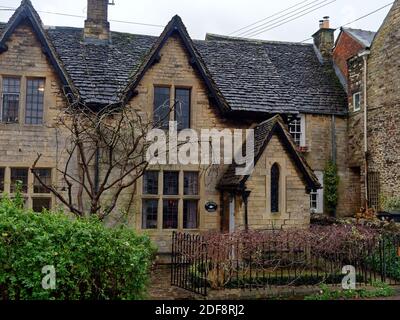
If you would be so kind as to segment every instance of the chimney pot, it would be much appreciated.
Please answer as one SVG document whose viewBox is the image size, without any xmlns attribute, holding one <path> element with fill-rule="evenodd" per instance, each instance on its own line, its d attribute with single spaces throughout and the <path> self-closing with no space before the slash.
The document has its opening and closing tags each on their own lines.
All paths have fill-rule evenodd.
<svg viewBox="0 0 400 320">
<path fill-rule="evenodd" d="M 319 21 L 319 29 L 313 36 L 314 40 L 314 44 L 321 54 L 325 62 L 326 61 L 332 61 L 332 52 L 334 45 L 334 30 L 330 28 L 330 24 L 329 15 L 322 18 L 324 19 Z"/>
</svg>

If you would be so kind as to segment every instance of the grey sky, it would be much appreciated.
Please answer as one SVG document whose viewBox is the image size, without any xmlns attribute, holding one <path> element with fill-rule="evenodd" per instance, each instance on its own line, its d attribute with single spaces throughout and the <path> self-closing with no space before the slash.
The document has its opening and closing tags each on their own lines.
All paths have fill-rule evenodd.
<svg viewBox="0 0 400 320">
<path fill-rule="evenodd" d="M 275 13 L 302 2 L 301 0 L 215 0 L 199 0 L 195 1 L 181 0 L 147 0 L 141 1 L 115 0 L 115 6 L 110 7 L 109 19 L 140 22 L 161 25 L 165 25 L 175 13 L 181 16 L 192 37 L 196 39 L 203 39 L 206 33 L 228 34 L 242 27 L 267 17 Z M 261 39 L 288 41 L 301 41 L 311 36 L 318 29 L 318 21 L 327 14 L 331 17 L 331 27 L 337 27 L 360 17 L 391 2 L 391 0 L 338 0 L 326 6 L 289 23 L 255 37 Z M 86 0 L 31 0 L 36 10 L 58 12 L 86 16 Z M 56 25 L 82 27 L 85 19 L 40 13 L 43 21 L 46 25 Z M 156 35 L 161 34 L 162 28 L 134 25 L 112 22 L 111 29 L 115 31 Z M 351 25 L 351 27 L 376 31 L 380 26 L 390 7 L 387 8 L 369 17 Z M 0 0 L 0 6 L 17 7 L 21 2 L 18 0 Z M 11 15 L 12 11 L 2 11 L 0 7 L 0 21 L 6 22 Z M 284 19 L 292 15 L 287 13 L 309 3 L 309 7 L 304 9 L 313 9 L 313 0 L 309 1 L 284 13 L 288 14 Z M 277 23 L 277 19 L 270 23 Z"/>
</svg>

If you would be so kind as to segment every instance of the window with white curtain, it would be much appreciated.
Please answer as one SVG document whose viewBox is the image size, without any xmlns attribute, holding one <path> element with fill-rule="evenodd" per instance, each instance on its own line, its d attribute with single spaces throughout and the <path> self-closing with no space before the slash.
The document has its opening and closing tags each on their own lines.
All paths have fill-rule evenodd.
<svg viewBox="0 0 400 320">
<path fill-rule="evenodd" d="M 322 188 L 317 190 L 313 190 L 310 194 L 310 208 L 312 213 L 323 213 L 324 209 L 323 190 L 323 172 L 319 171 L 316 171 L 315 174 L 317 176 L 318 180 L 322 187 Z"/>
</svg>

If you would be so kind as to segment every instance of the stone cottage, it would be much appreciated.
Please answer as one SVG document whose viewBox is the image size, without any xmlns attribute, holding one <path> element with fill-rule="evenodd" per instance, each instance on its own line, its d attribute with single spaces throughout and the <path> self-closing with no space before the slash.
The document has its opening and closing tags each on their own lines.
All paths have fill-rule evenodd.
<svg viewBox="0 0 400 320">
<path fill-rule="evenodd" d="M 326 18 L 314 36 L 314 44 L 306 44 L 251 40 L 208 34 L 205 40 L 192 40 L 179 16 L 174 16 L 159 37 L 112 32 L 107 18 L 108 0 L 88 0 L 88 15 L 83 28 L 59 27 L 44 27 L 30 0 L 24 0 L 8 22 L 0 25 L 0 150 L 0 192 L 13 195 L 15 181 L 22 180 L 26 206 L 36 211 L 57 206 L 58 200 L 39 185 L 30 170 L 38 152 L 44 155 L 39 163 L 41 177 L 64 192 L 62 178 L 57 170 L 66 160 L 62 150 L 66 137 L 60 128 L 54 125 L 54 118 L 66 105 L 66 97 L 77 96 L 89 106 L 100 107 L 121 103 L 122 96 L 127 108 L 136 108 L 149 117 L 158 117 L 161 101 L 180 101 L 182 109 L 179 114 L 171 114 L 169 120 L 176 120 L 185 129 L 254 129 L 255 168 L 251 176 L 236 176 L 234 164 L 223 166 L 221 172 L 210 178 L 201 174 L 198 165 L 168 165 L 150 168 L 132 191 L 134 204 L 129 213 L 132 227 L 148 233 L 157 243 L 161 252 L 168 252 L 171 233 L 175 230 L 202 231 L 215 230 L 232 231 L 238 228 L 276 228 L 303 227 L 308 226 L 311 212 L 324 213 L 323 188 L 323 171 L 328 161 L 336 161 L 340 178 L 338 215 L 352 215 L 356 209 L 352 186 L 361 173 L 349 166 L 348 139 L 348 111 L 347 96 L 335 71 L 333 60 L 334 32 Z"/>
</svg>

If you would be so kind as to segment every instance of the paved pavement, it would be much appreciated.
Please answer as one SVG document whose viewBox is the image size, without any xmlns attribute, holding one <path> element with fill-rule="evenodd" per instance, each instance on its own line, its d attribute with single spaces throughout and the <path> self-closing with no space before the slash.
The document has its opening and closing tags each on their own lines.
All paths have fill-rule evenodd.
<svg viewBox="0 0 400 320">
<path fill-rule="evenodd" d="M 151 279 L 150 286 L 148 292 L 148 300 L 188 300 L 199 299 L 199 296 L 188 291 L 175 287 L 171 286 L 170 281 L 170 266 L 156 266 L 151 272 Z"/>
</svg>

